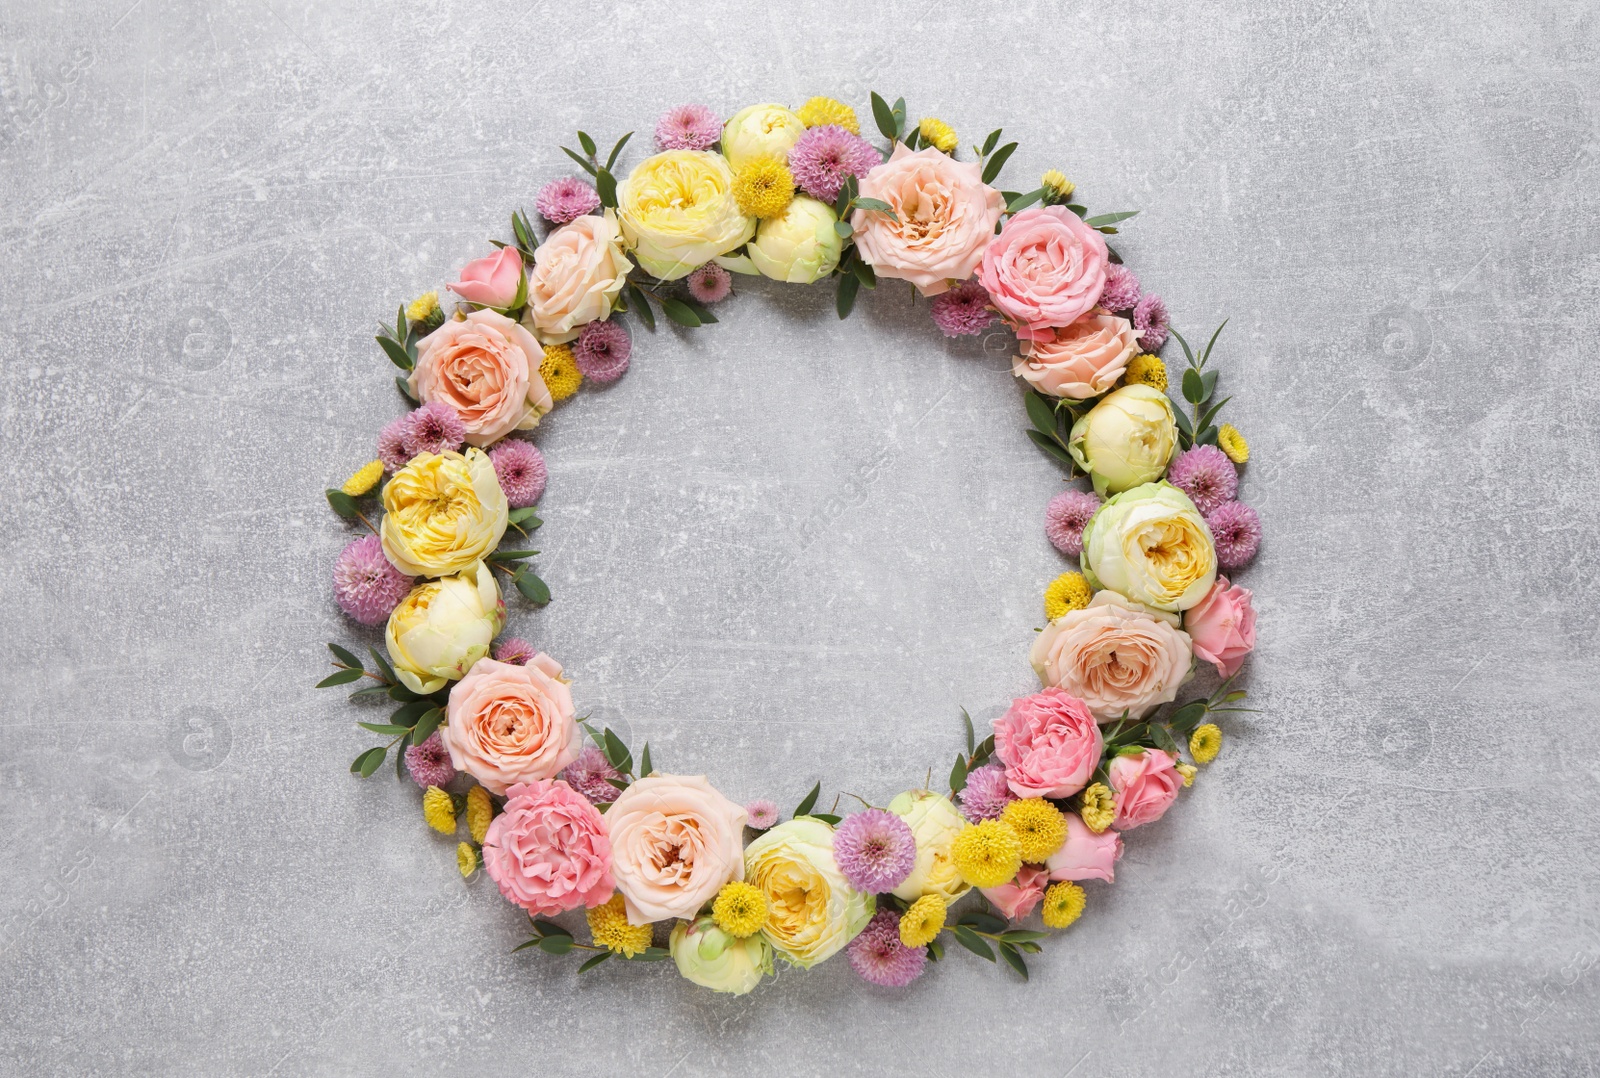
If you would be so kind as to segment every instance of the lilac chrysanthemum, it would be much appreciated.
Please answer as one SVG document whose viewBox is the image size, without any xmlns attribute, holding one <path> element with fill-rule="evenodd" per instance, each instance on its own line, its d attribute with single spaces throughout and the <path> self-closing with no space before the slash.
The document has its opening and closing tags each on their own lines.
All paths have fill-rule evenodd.
<svg viewBox="0 0 1600 1078">
<path fill-rule="evenodd" d="M 1047 505 L 1045 527 L 1046 534 L 1052 544 L 1063 554 L 1078 556 L 1082 554 L 1082 533 L 1090 519 L 1103 503 L 1102 498 L 1090 491 L 1068 490 L 1055 495 Z"/>
<path fill-rule="evenodd" d="M 493 654 L 494 660 L 505 663 L 517 665 L 524 665 L 537 654 L 537 649 L 527 642 L 519 638 L 513 637 L 505 637 L 494 647 Z"/>
<path fill-rule="evenodd" d="M 685 280 L 689 292 L 696 301 L 703 304 L 715 304 L 731 294 L 732 284 L 730 273 L 715 262 L 708 262 L 689 273 Z"/>
<path fill-rule="evenodd" d="M 411 455 L 405 448 L 405 438 L 411 422 L 411 412 L 392 420 L 381 430 L 377 443 L 377 455 L 391 473 L 398 471 L 408 463 Z"/>
<path fill-rule="evenodd" d="M 1169 467 L 1167 480 L 1186 494 L 1203 515 L 1209 515 L 1237 495 L 1239 477 L 1236 466 L 1217 446 L 1201 444 L 1193 447 L 1174 458 Z"/>
<path fill-rule="evenodd" d="M 520 439 L 508 438 L 488 454 L 510 508 L 526 508 L 537 504 L 545 489 L 548 475 L 546 463 L 538 448 L 531 443 Z"/>
<path fill-rule="evenodd" d="M 975 823 L 1000 817 L 1008 803 L 1017 799 L 1007 783 L 1005 769 L 998 764 L 990 764 L 970 772 L 963 790 L 958 794 L 962 813 L 969 822 Z"/>
<path fill-rule="evenodd" d="M 379 537 L 368 535 L 349 544 L 341 553 L 333 571 L 334 591 L 338 604 L 351 617 L 365 625 L 381 625 L 413 586 L 413 579 L 399 572 L 384 555 Z"/>
<path fill-rule="evenodd" d="M 934 298 L 930 304 L 932 320 L 946 337 L 979 334 L 995 320 L 996 312 L 989 307 L 990 298 L 981 284 L 975 278 L 960 283 Z"/>
<path fill-rule="evenodd" d="M 437 731 L 420 744 L 406 748 L 405 754 L 406 766 L 413 780 L 421 787 L 437 786 L 442 788 L 450 783 L 457 775 L 448 751 Z"/>
<path fill-rule="evenodd" d="M 905 880 L 915 867 L 916 843 L 910 828 L 900 816 L 882 809 L 869 809 L 848 817 L 837 826 L 834 838 L 834 851 L 836 863 L 848 882 L 859 891 L 871 894 L 887 893 Z"/>
<path fill-rule="evenodd" d="M 1224 504 L 1204 517 L 1214 539 L 1218 566 L 1226 570 L 1236 570 L 1248 565 L 1258 551 L 1262 533 L 1259 517 L 1253 509 L 1242 503 L 1235 501 Z"/>
<path fill-rule="evenodd" d="M 625 328 L 612 320 L 591 321 L 585 325 L 573 347 L 575 361 L 584 377 L 601 384 L 615 383 L 628 369 L 631 352 L 631 339 Z"/>
<path fill-rule="evenodd" d="M 707 150 L 717 142 L 721 135 L 722 122 L 711 109 L 703 105 L 692 104 L 678 106 L 667 111 L 659 118 L 655 130 L 655 139 L 659 150 Z"/>
<path fill-rule="evenodd" d="M 852 968 L 865 980 L 884 987 L 905 987 L 921 975 L 926 963 L 926 947 L 908 948 L 901 940 L 899 934 L 900 913 L 884 907 L 876 913 L 866 926 L 847 946 L 847 955 Z"/>
<path fill-rule="evenodd" d="M 1109 263 L 1106 268 L 1106 275 L 1104 289 L 1098 304 L 1110 312 L 1122 312 L 1133 308 L 1138 304 L 1141 293 L 1141 285 L 1136 275 L 1123 265 Z"/>
<path fill-rule="evenodd" d="M 808 129 L 789 151 L 788 164 L 796 184 L 809 195 L 828 203 L 834 203 L 848 176 L 861 177 L 882 161 L 878 152 L 865 140 L 836 125 L 824 125 Z"/>
<path fill-rule="evenodd" d="M 616 800 L 621 791 L 606 780 L 620 778 L 619 774 L 597 747 L 590 745 L 584 748 L 559 776 L 575 790 L 593 803 L 608 803 Z"/>
<path fill-rule="evenodd" d="M 779 815 L 778 806 L 773 802 L 766 799 L 754 799 L 745 806 L 747 814 L 747 825 L 754 830 L 764 831 L 777 823 Z"/>
<path fill-rule="evenodd" d="M 539 191 L 535 198 L 536 209 L 540 216 L 556 225 L 566 224 L 581 216 L 591 213 L 602 206 L 600 196 L 592 185 L 576 177 L 564 177 L 545 184 Z"/>
<path fill-rule="evenodd" d="M 1139 344 L 1151 353 L 1158 351 L 1167 340 L 1169 323 L 1168 311 L 1164 302 L 1157 294 L 1147 294 L 1140 299 L 1134 309 L 1132 321 L 1139 338 Z"/>
<path fill-rule="evenodd" d="M 403 434 L 404 448 L 409 455 L 414 456 L 423 453 L 437 454 L 461 449 L 465 438 L 465 427 L 460 417 L 453 408 L 443 402 L 435 401 L 423 405 L 412 412 Z"/>
</svg>

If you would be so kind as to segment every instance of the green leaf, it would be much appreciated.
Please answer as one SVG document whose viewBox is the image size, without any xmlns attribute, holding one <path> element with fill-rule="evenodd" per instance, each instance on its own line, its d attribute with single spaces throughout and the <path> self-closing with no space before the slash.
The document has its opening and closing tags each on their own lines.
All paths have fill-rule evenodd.
<svg viewBox="0 0 1600 1078">
<path fill-rule="evenodd" d="M 663 960 L 670 957 L 670 951 L 665 948 L 652 946 L 635 954 L 628 960 L 635 961 L 654 962 Z"/>
<path fill-rule="evenodd" d="M 918 149 L 920 144 L 920 132 L 919 128 L 913 127 L 905 137 L 904 142 L 908 149 L 914 151 Z"/>
<path fill-rule="evenodd" d="M 357 669 L 353 670 L 339 670 L 316 684 L 315 688 L 333 687 L 350 683 L 364 676 L 363 671 Z"/>
<path fill-rule="evenodd" d="M 821 821 L 827 823 L 832 826 L 837 826 L 842 820 L 841 816 L 829 813 L 825 813 L 811 812 L 810 817 Z"/>
<path fill-rule="evenodd" d="M 597 168 L 593 165 L 581 155 L 565 147 L 560 147 L 563 151 L 592 177 L 597 175 Z"/>
<path fill-rule="evenodd" d="M 633 132 L 630 131 L 622 136 L 614 145 L 608 156 L 605 166 L 605 170 L 609 172 L 612 169 L 622 150 L 629 140 Z"/>
<path fill-rule="evenodd" d="M 1007 923 L 1004 919 L 994 914 L 980 910 L 972 910 L 961 916 L 957 923 L 984 932 L 995 934 L 1002 932 L 1006 929 Z"/>
<path fill-rule="evenodd" d="M 519 210 L 512 213 L 511 217 L 512 231 L 519 246 L 531 251 L 536 247 L 536 241 L 526 224 L 524 214 Z"/>
<path fill-rule="evenodd" d="M 639 773 L 641 777 L 650 775 L 652 769 L 652 764 L 650 750 L 648 742 L 646 742 L 641 753 L 640 762 Z"/>
<path fill-rule="evenodd" d="M 633 762 L 632 755 L 618 736 L 609 727 L 604 730 L 605 750 L 608 760 L 617 771 L 625 774 L 633 772 Z"/>
<path fill-rule="evenodd" d="M 327 646 L 339 661 L 345 665 L 357 670 L 363 670 L 363 663 L 353 653 L 339 645 L 330 642 Z"/>
<path fill-rule="evenodd" d="M 514 583 L 521 594 L 533 603 L 540 605 L 548 604 L 551 600 L 551 594 L 547 584 L 529 569 L 524 568 L 513 577 Z"/>
<path fill-rule="evenodd" d="M 405 752 L 411 741 L 411 735 L 408 731 L 395 745 L 396 754 L 395 761 L 395 774 L 397 780 L 404 778 L 405 772 Z"/>
<path fill-rule="evenodd" d="M 1185 438 L 1192 440 L 1193 429 L 1189 419 L 1183 410 L 1174 408 L 1173 414 L 1176 425 Z"/>
<path fill-rule="evenodd" d="M 819 780 L 799 804 L 793 813 L 795 817 L 805 816 L 811 813 L 820 795 L 821 784 Z"/>
<path fill-rule="evenodd" d="M 1168 721 L 1172 728 L 1186 736 L 1193 732 L 1194 728 L 1198 726 L 1206 713 L 1206 702 L 1197 700 L 1185 704 L 1168 716 Z"/>
<path fill-rule="evenodd" d="M 346 520 L 355 519 L 359 514 L 358 506 L 354 499 L 340 490 L 333 488 L 327 488 L 325 493 L 328 503 L 335 513 Z"/>
<path fill-rule="evenodd" d="M 617 197 L 617 182 L 614 176 L 609 170 L 600 169 L 595 177 L 597 190 L 603 206 L 610 208 L 616 208 L 618 204 Z"/>
<path fill-rule="evenodd" d="M 398 702 L 411 702 L 424 699 L 422 695 L 413 692 L 403 684 L 397 683 L 390 686 L 388 691 L 391 698 Z"/>
<path fill-rule="evenodd" d="M 719 321 L 708 308 L 698 302 L 691 299 L 681 300 L 698 318 L 702 324 L 715 324 Z"/>
<path fill-rule="evenodd" d="M 541 941 L 538 937 L 524 942 L 513 948 L 512 954 L 531 948 L 539 947 Z"/>
<path fill-rule="evenodd" d="M 986 158 L 994 149 L 1002 135 L 1003 129 L 996 129 L 987 136 L 979 155 Z"/>
<path fill-rule="evenodd" d="M 856 198 L 855 207 L 886 215 L 891 221 L 898 222 L 898 215 L 891 205 L 881 200 L 873 198 Z M 850 233 L 840 233 L 847 238 Z"/>
<path fill-rule="evenodd" d="M 1063 448 L 1052 438 L 1048 437 L 1036 430 L 1030 429 L 1024 432 L 1042 449 L 1048 454 L 1062 463 L 1073 465 L 1075 461 L 1067 450 Z"/>
<path fill-rule="evenodd" d="M 441 723 L 444 717 L 444 710 L 435 707 L 425 713 L 420 717 L 412 730 L 410 735 L 412 742 L 419 745 L 428 739 Z"/>
<path fill-rule="evenodd" d="M 1209 400 L 1214 392 L 1219 372 L 1215 370 L 1203 372 L 1200 377 L 1204 393 L 1202 401 Z M 1201 426 L 1206 425 L 1202 422 Z"/>
<path fill-rule="evenodd" d="M 1041 200 L 1044 196 L 1045 190 L 1041 187 L 1033 191 L 1022 194 L 1009 201 L 1006 208 L 1007 214 L 1014 214 Z"/>
<path fill-rule="evenodd" d="M 1000 933 L 1000 939 L 1005 942 L 1014 943 L 1029 942 L 1049 938 L 1050 933 L 1032 930 L 1013 929 Z"/>
<path fill-rule="evenodd" d="M 387 681 L 393 683 L 399 681 L 391 665 L 383 655 L 374 647 L 369 647 L 369 653 L 374 660 L 379 671 Z"/>
<path fill-rule="evenodd" d="M 384 736 L 399 736 L 411 732 L 409 727 L 378 723 L 358 722 L 358 726 L 371 732 Z"/>
<path fill-rule="evenodd" d="M 374 338 L 390 360 L 398 367 L 403 370 L 412 370 L 414 362 L 406 350 L 401 344 L 387 336 L 379 335 Z"/>
<path fill-rule="evenodd" d="M 1247 692 L 1243 690 L 1236 690 L 1228 693 L 1223 697 L 1223 702 L 1230 703 L 1247 697 Z"/>
<path fill-rule="evenodd" d="M 1028 968 L 1015 947 L 1003 942 L 999 947 L 1000 955 L 1010 967 L 1020 974 L 1025 981 L 1029 979 Z"/>
<path fill-rule="evenodd" d="M 1218 428 L 1212 426 L 1206 428 L 1196 435 L 1195 440 L 1197 444 L 1209 444 L 1213 445 L 1217 444 Z"/>
<path fill-rule="evenodd" d="M 905 129 L 907 114 L 907 109 L 905 100 L 903 96 L 897 99 L 891 111 L 895 125 L 895 139 L 904 141 Z"/>
<path fill-rule="evenodd" d="M 1176 759 L 1179 755 L 1179 748 L 1170 730 L 1166 725 L 1152 722 L 1149 726 L 1150 737 L 1158 747 Z"/>
<path fill-rule="evenodd" d="M 413 403 L 418 403 L 418 399 L 414 394 L 406 378 L 398 376 L 395 379 L 395 383 L 401 394 Z"/>
<path fill-rule="evenodd" d="M 1206 410 L 1202 413 L 1198 425 L 1203 429 L 1211 425 L 1213 421 L 1223 406 L 1231 400 L 1231 396 L 1213 404 Z"/>
<path fill-rule="evenodd" d="M 835 222 L 833 227 L 835 231 L 841 238 L 848 239 L 852 236 L 854 231 L 851 223 L 847 220 L 841 220 Z"/>
<path fill-rule="evenodd" d="M 965 736 L 966 750 L 969 755 L 973 753 L 975 741 L 975 732 L 970 715 L 964 707 L 961 710 L 963 720 Z"/>
<path fill-rule="evenodd" d="M 881 134 L 892 143 L 898 140 L 898 132 L 893 111 L 886 101 L 877 92 L 871 92 L 871 106 L 875 122 Z"/>
<path fill-rule="evenodd" d="M 1178 340 L 1185 354 L 1188 366 L 1192 367 L 1196 367 L 1196 361 L 1193 353 L 1185 338 L 1175 329 L 1170 330 L 1171 335 L 1174 339 Z"/>
<path fill-rule="evenodd" d="M 943 943 L 937 938 L 927 943 L 927 955 L 929 959 L 936 962 L 942 960 L 944 952 Z"/>
<path fill-rule="evenodd" d="M 861 283 L 860 278 L 853 274 L 843 274 L 839 276 L 836 297 L 836 309 L 838 316 L 841 320 L 847 318 L 853 308 Z"/>
<path fill-rule="evenodd" d="M 656 321 L 649 302 L 644 293 L 635 284 L 630 281 L 627 286 L 631 311 L 637 314 L 649 330 L 653 331 L 656 327 Z"/>
<path fill-rule="evenodd" d="M 1226 318 L 1214 332 L 1207 345 L 1201 357 L 1199 365 L 1203 368 L 1207 362 L 1214 346 L 1218 338 L 1228 322 Z"/>
<path fill-rule="evenodd" d="M 592 158 L 597 155 L 597 146 L 592 137 L 580 130 L 577 133 L 581 145 L 586 155 Z"/>
<path fill-rule="evenodd" d="M 351 764 L 350 771 L 359 775 L 364 778 L 369 777 L 381 766 L 386 756 L 387 750 L 385 746 L 377 746 L 367 750 L 359 755 Z"/>
<path fill-rule="evenodd" d="M 606 950 L 592 956 L 580 965 L 577 972 L 580 974 L 585 973 L 601 965 L 612 957 L 613 952 Z"/>
<path fill-rule="evenodd" d="M 688 328 L 695 328 L 701 326 L 701 321 L 694 311 L 681 301 L 668 297 L 663 297 L 660 301 L 664 312 L 672 321 Z"/>
<path fill-rule="evenodd" d="M 489 560 L 498 561 L 512 561 L 525 559 L 537 555 L 541 551 L 512 549 L 513 550 L 498 550 L 489 555 Z"/>
<path fill-rule="evenodd" d="M 1109 261 L 1114 264 L 1122 265 L 1124 260 L 1118 251 L 1111 245 L 1107 242 L 1106 247 Z"/>
<path fill-rule="evenodd" d="M 407 727 L 414 727 L 423 714 L 435 706 L 431 700 L 424 697 L 407 703 L 392 713 L 390 720 L 391 724 Z"/>
<path fill-rule="evenodd" d="M 508 513 L 508 522 L 522 526 L 530 530 L 539 528 L 543 522 L 537 515 L 538 510 L 537 505 L 513 510 Z"/>
<path fill-rule="evenodd" d="M 1199 370 L 1195 368 L 1190 368 L 1185 370 L 1182 381 L 1182 388 L 1183 396 L 1192 404 L 1201 404 L 1205 399 L 1205 391 Z"/>
<path fill-rule="evenodd" d="M 982 182 L 989 185 L 997 177 L 1007 161 L 1017 148 L 1018 143 L 1012 142 L 999 148 L 992 156 L 987 158 L 982 175 Z"/>
<path fill-rule="evenodd" d="M 541 938 L 538 943 L 539 948 L 546 953 L 554 955 L 561 955 L 570 953 L 576 943 L 570 935 L 560 936 L 552 935 Z"/>
<path fill-rule="evenodd" d="M 949 784 L 952 794 L 960 793 L 966 785 L 968 773 L 967 759 L 964 754 L 958 753 L 950 774 Z"/>
<path fill-rule="evenodd" d="M 1030 389 L 1025 396 L 1025 407 L 1030 420 L 1039 432 L 1052 437 L 1056 434 L 1057 428 L 1055 407 L 1035 390 Z"/>
<path fill-rule="evenodd" d="M 546 918 L 535 918 L 533 922 L 538 932 L 543 936 L 562 936 L 571 937 L 571 932 L 559 924 Z"/>
<path fill-rule="evenodd" d="M 876 287 L 877 281 L 875 272 L 871 266 L 858 258 L 851 263 L 850 269 L 860 281 L 862 285 L 870 289 Z"/>
<path fill-rule="evenodd" d="M 630 784 L 627 780 L 616 778 L 611 778 L 607 777 L 605 781 L 620 791 L 627 789 Z"/>
<path fill-rule="evenodd" d="M 991 962 L 995 962 L 995 955 L 986 942 L 969 928 L 957 925 L 950 930 L 953 937 L 965 948 L 975 954 Z"/>
<path fill-rule="evenodd" d="M 383 685 L 374 685 L 351 692 L 349 699 L 353 701 L 367 699 L 378 696 L 387 696 L 389 692 L 389 686 Z"/>
<path fill-rule="evenodd" d="M 1136 210 L 1132 211 L 1122 211 L 1094 216 L 1085 219 L 1085 223 L 1091 227 L 1110 226 L 1131 218 L 1137 215 L 1141 211 Z"/>
</svg>

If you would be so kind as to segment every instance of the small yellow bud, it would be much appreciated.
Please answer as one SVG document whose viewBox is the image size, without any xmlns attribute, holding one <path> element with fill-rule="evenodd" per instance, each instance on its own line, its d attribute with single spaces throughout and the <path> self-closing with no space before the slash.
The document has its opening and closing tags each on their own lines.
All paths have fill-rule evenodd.
<svg viewBox="0 0 1600 1078">
<path fill-rule="evenodd" d="M 426 822 L 437 831 L 444 834 L 453 834 L 456 829 L 456 820 L 454 803 L 449 793 L 436 786 L 429 786 L 426 791 L 423 800 L 423 812 Z"/>
</svg>

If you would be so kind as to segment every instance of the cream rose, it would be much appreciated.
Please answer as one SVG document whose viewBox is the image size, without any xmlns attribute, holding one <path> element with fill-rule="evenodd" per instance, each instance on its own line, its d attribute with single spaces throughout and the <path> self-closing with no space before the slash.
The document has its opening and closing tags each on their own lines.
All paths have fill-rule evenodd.
<svg viewBox="0 0 1600 1078">
<path fill-rule="evenodd" d="M 1138 337 L 1129 320 L 1097 309 L 1067 326 L 1048 332 L 1044 339 L 1021 340 L 1021 355 L 1013 360 L 1013 374 L 1047 395 L 1074 400 L 1085 400 L 1111 390 L 1133 356 L 1139 353 Z"/>
<path fill-rule="evenodd" d="M 733 175 L 726 159 L 720 154 L 698 151 L 667 151 L 642 160 L 618 187 L 618 219 L 624 238 L 643 269 L 661 280 L 674 280 L 685 276 L 693 269 L 744 244 L 754 234 L 758 220 L 742 214 L 732 193 Z"/>
<path fill-rule="evenodd" d="M 515 429 L 532 429 L 554 403 L 538 372 L 544 351 L 530 333 L 519 324 L 492 310 L 470 311 L 462 321 L 449 320 L 417 344 L 417 361 L 408 381 L 419 401 L 441 401 L 460 415 L 469 445 L 485 447 Z"/>
<path fill-rule="evenodd" d="M 859 196 L 883 201 L 891 207 L 896 217 L 878 211 L 857 209 L 851 218 L 859 255 L 881 276 L 908 280 L 927 296 L 947 291 L 951 280 L 968 279 L 980 262 L 1005 206 L 1002 194 L 982 182 L 978 164 L 958 162 L 932 147 L 913 152 L 899 143 L 889 160 L 870 170 L 860 181 Z"/>
<path fill-rule="evenodd" d="M 505 624 L 505 607 L 491 569 L 480 561 L 459 575 L 417 585 L 392 611 L 386 623 L 385 644 L 397 677 L 413 693 L 428 694 L 438 691 L 449 680 L 460 679 L 489 652 L 491 642 Z"/>
<path fill-rule="evenodd" d="M 1090 477 L 1097 494 L 1118 493 L 1162 478 L 1177 447 L 1177 431 L 1172 404 L 1163 392 L 1143 384 L 1131 384 L 1112 391 L 1075 422 L 1068 438 L 1068 450 L 1077 463 Z"/>
<path fill-rule="evenodd" d="M 511 785 L 553 778 L 578 756 L 581 740 L 570 690 L 561 678 L 562 666 L 549 656 L 539 652 L 523 666 L 481 658 L 451 692 L 440 737 L 449 752 L 454 767 L 469 774 L 493 794 L 504 794 Z"/>
<path fill-rule="evenodd" d="M 853 890 L 838 868 L 833 851 L 833 828 L 813 817 L 799 817 L 785 822 L 763 833 L 745 851 L 745 877 L 766 896 L 769 913 L 761 934 L 793 965 L 808 968 L 838 952 L 863 929 L 875 910 L 875 897 Z"/>
<path fill-rule="evenodd" d="M 916 841 L 916 856 L 913 872 L 892 892 L 900 899 L 911 902 L 927 894 L 937 894 L 949 905 L 972 888 L 956 871 L 950 851 L 956 837 L 968 822 L 947 797 L 925 789 L 902 792 L 888 804 L 887 810 L 901 816 L 910 828 Z"/>
<path fill-rule="evenodd" d="M 509 507 L 489 457 L 480 449 L 472 448 L 463 453 L 419 454 L 389 480 L 381 492 L 385 513 L 379 528 L 384 554 L 395 567 L 407 575 L 437 577 L 463 572 L 496 548 L 507 526 Z"/>
<path fill-rule="evenodd" d="M 614 211 L 608 210 L 604 216 L 583 215 L 554 231 L 534 252 L 534 266 L 528 278 L 529 316 L 539 339 L 552 345 L 576 339 L 583 324 L 607 318 L 632 266 L 624 250 L 624 242 Z"/>
<path fill-rule="evenodd" d="M 1203 518 L 1183 492 L 1165 482 L 1145 484 L 1111 498 L 1093 516 L 1084 530 L 1081 567 L 1092 588 L 1108 589 L 1156 611 L 1178 612 L 1199 604 L 1211 590 L 1217 571 L 1214 541 Z"/>
<path fill-rule="evenodd" d="M 747 106 L 734 114 L 724 125 L 721 140 L 721 150 L 735 171 L 754 158 L 768 156 L 783 160 L 807 128 L 796 113 L 775 103 Z"/>
<path fill-rule="evenodd" d="M 612 845 L 614 880 L 625 901 L 628 920 L 637 925 L 675 917 L 690 919 L 730 880 L 743 880 L 742 831 L 747 813 L 711 786 L 704 776 L 679 776 L 658 774 L 636 780 L 618 796 L 605 815 Z"/>
<path fill-rule="evenodd" d="M 1058 688 L 1083 701 L 1099 722 L 1116 720 L 1125 713 L 1138 719 L 1156 706 L 1173 700 L 1180 685 L 1188 678 L 1192 663 L 1190 636 L 1110 590 L 1097 592 L 1087 608 L 1070 611 L 1051 623 L 1035 639 L 1029 659 L 1043 686 Z"/>
</svg>

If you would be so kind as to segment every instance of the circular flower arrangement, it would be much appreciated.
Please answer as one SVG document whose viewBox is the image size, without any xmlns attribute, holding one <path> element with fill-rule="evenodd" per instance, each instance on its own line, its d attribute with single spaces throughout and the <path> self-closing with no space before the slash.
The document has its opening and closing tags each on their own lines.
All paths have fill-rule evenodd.
<svg viewBox="0 0 1600 1078">
<path fill-rule="evenodd" d="M 586 173 L 550 182 L 534 199 L 547 231 L 517 211 L 510 241 L 461 269 L 450 311 L 433 291 L 412 302 L 377 336 L 413 409 L 382 429 L 373 459 L 326 496 L 337 514 L 369 531 L 346 546 L 332 571 L 336 601 L 359 624 L 385 626 L 385 652 L 370 648 L 372 667 L 337 643 L 328 687 L 364 682 L 352 698 L 398 703 L 387 721 L 358 723 L 387 741 L 359 754 L 350 771 L 371 777 L 389 757 L 421 787 L 424 821 L 457 843 L 461 875 L 485 873 L 530 920 L 528 947 L 554 956 L 583 951 L 582 972 L 613 958 L 674 961 L 685 979 L 720 992 L 749 993 L 782 962 L 805 969 L 844 951 L 852 968 L 875 985 L 905 986 L 946 955 L 946 940 L 1027 977 L 1026 958 L 1083 913 L 1086 881 L 1112 882 L 1125 831 L 1158 821 L 1221 748 L 1218 716 L 1242 710 L 1231 682 L 1256 641 L 1251 592 L 1228 579 L 1256 556 L 1262 525 L 1238 496 L 1246 439 L 1221 419 L 1211 342 L 1195 351 L 1106 240 L 1132 212 L 1089 215 L 1066 177 L 1053 169 L 1028 193 L 993 186 L 1016 146 L 994 132 L 964 155 L 950 126 L 930 117 L 908 127 L 905 105 L 871 96 L 882 148 L 864 139 L 854 109 L 833 99 L 743 108 L 725 121 L 700 104 L 673 108 L 657 121 L 654 152 L 617 179 L 626 134 L 604 155 L 586 132 L 567 153 Z M 1061 491 L 1043 509 L 1048 540 L 1081 564 L 1043 589 L 1045 624 L 1027 654 L 1041 690 L 1015 700 L 982 739 L 969 720 L 945 790 L 912 789 L 851 815 L 819 811 L 820 781 L 785 820 L 772 800 L 736 805 L 704 777 L 663 772 L 614 733 L 581 721 L 562 664 L 519 638 L 505 638 L 505 583 L 538 606 L 551 595 L 507 533 L 537 529 L 547 462 L 526 435 L 586 382 L 609 384 L 626 374 L 633 346 L 624 318 L 654 331 L 658 315 L 689 329 L 717 321 L 710 308 L 730 297 L 734 273 L 804 284 L 832 277 L 842 319 L 861 290 L 898 277 L 930 300 L 932 321 L 946 336 L 977 335 L 1000 319 L 1017 336 L 1012 371 L 1024 393 L 1031 440 L 1088 488 Z M 1206 664 L 1223 679 L 1214 693 L 1179 702 L 1184 685 Z M 1171 335 L 1186 360 L 1174 386 L 1159 354 Z M 586 910 L 587 943 L 551 917 Z"/>
</svg>

